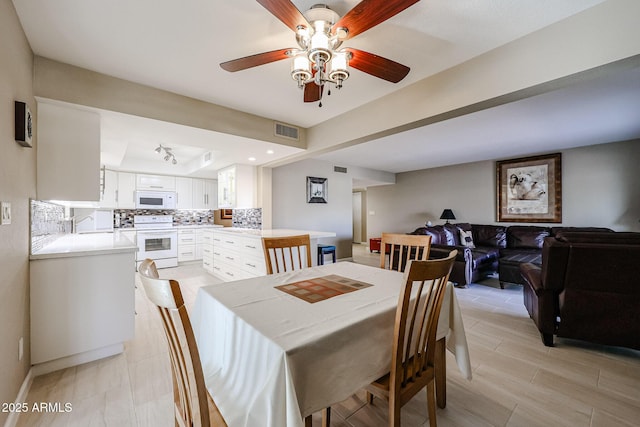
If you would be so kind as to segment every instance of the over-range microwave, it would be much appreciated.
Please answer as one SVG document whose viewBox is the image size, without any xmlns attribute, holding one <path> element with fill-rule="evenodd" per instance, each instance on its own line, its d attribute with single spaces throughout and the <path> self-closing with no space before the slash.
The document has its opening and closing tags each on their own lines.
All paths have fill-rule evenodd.
<svg viewBox="0 0 640 427">
<path fill-rule="evenodd" d="M 175 192 L 157 191 L 136 191 L 135 196 L 136 208 L 141 209 L 176 209 L 176 201 L 177 197 Z"/>
</svg>

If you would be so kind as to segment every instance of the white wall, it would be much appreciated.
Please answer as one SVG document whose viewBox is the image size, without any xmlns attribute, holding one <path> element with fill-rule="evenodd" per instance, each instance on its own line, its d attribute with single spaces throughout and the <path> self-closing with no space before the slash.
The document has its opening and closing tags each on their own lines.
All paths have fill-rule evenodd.
<svg viewBox="0 0 640 427">
<path fill-rule="evenodd" d="M 337 245 L 337 258 L 350 258 L 352 253 L 352 175 L 334 172 L 332 163 L 313 160 L 304 160 L 292 164 L 272 169 L 272 228 L 284 228 L 335 232 L 337 236 L 331 239 L 327 238 L 322 239 L 321 243 Z M 306 176 L 328 178 L 327 204 L 306 203 Z"/>
<path fill-rule="evenodd" d="M 445 207 L 452 209 L 457 218 L 455 222 L 464 222 L 490 224 L 496 224 L 496 201 L 495 160 L 397 174 L 396 185 L 369 188 L 367 192 L 367 237 L 377 237 L 383 232 L 409 232 L 431 220 L 435 225 L 444 223 L 439 217 Z M 603 226 L 619 231 L 640 231 L 640 180 L 638 176 L 638 164 L 640 160 L 640 140 L 570 149 L 562 152 L 562 226 Z"/>
<path fill-rule="evenodd" d="M 33 148 L 22 147 L 14 141 L 14 100 L 26 102 L 37 120 L 36 102 L 34 98 L 32 81 L 33 55 L 10 0 L 0 0 L 0 97 L 0 144 L 2 151 L 0 158 L 0 201 L 11 202 L 12 224 L 0 226 L 0 344 L 0 402 L 7 403 L 14 401 L 30 366 L 29 303 L 29 228 L 30 210 L 29 199 L 36 196 L 36 167 L 37 131 L 34 137 Z M 18 341 L 21 336 L 24 342 L 24 353 L 22 361 L 18 361 Z M 0 413 L 0 425 L 4 425 L 9 414 L 4 411 Z"/>
</svg>

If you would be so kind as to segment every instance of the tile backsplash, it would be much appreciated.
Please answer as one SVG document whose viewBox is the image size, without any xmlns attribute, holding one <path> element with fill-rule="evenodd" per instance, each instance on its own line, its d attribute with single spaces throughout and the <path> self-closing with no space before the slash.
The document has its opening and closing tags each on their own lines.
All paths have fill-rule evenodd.
<svg viewBox="0 0 640 427">
<path fill-rule="evenodd" d="M 31 200 L 31 242 L 32 252 L 39 250 L 45 245 L 58 237 L 62 234 L 70 232 L 69 225 L 69 221 L 65 221 L 65 208 L 63 206 L 48 202 Z"/>
<path fill-rule="evenodd" d="M 262 229 L 262 212 L 261 208 L 255 208 L 253 209 L 234 209 L 232 215 L 232 223 L 233 227 L 253 229 Z"/>
<path fill-rule="evenodd" d="M 120 215 L 120 228 L 130 228 L 134 227 L 134 215 L 173 215 L 173 225 L 191 225 L 214 224 L 214 210 L 167 210 L 133 209 L 116 209 L 113 214 Z"/>
</svg>

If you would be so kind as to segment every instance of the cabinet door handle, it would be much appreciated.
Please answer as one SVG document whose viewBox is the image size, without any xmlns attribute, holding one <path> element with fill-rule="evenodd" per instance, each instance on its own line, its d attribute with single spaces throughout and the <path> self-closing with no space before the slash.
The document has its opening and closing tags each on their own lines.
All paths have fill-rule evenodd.
<svg viewBox="0 0 640 427">
<path fill-rule="evenodd" d="M 225 258 L 232 261 L 235 259 L 232 257 L 226 256 Z"/>
<path fill-rule="evenodd" d="M 119 200 L 119 190 L 116 190 L 115 193 L 115 201 L 118 202 Z"/>
<path fill-rule="evenodd" d="M 164 188 L 162 186 L 154 185 L 150 185 L 150 188 L 156 188 L 160 189 Z"/>
<path fill-rule="evenodd" d="M 254 264 L 248 263 L 244 263 L 248 266 L 254 268 L 256 268 L 256 265 Z"/>
<path fill-rule="evenodd" d="M 246 247 L 252 249 L 256 249 L 256 246 L 249 245 L 245 245 Z"/>
</svg>

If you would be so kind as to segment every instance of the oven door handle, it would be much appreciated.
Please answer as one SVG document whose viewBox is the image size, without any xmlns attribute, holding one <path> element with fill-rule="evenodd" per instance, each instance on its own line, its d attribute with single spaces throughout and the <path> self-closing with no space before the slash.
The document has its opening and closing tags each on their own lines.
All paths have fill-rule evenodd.
<svg viewBox="0 0 640 427">
<path fill-rule="evenodd" d="M 170 238 L 174 237 L 173 233 L 177 233 L 176 232 L 172 232 L 168 233 L 164 232 L 144 232 L 138 231 L 138 235 L 143 237 L 146 236 L 164 236 Z M 177 234 L 175 234 L 176 239 L 177 238 Z"/>
</svg>

